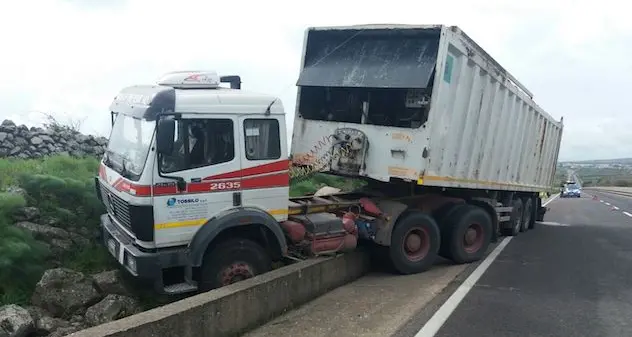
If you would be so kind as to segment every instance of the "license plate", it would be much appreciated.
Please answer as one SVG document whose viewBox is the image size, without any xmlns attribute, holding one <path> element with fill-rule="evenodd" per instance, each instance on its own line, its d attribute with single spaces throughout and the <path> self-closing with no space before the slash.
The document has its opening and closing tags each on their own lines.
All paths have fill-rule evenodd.
<svg viewBox="0 0 632 337">
<path fill-rule="evenodd" d="M 107 243 L 108 249 L 110 253 L 111 254 L 116 258 L 118 258 L 116 250 L 116 243 L 114 240 L 110 239 L 109 239 Z"/>
</svg>

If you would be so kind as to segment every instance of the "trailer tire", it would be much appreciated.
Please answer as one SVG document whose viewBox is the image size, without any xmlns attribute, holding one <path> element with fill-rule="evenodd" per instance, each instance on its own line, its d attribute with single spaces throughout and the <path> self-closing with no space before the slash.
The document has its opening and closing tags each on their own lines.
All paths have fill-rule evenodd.
<svg viewBox="0 0 632 337">
<path fill-rule="evenodd" d="M 258 244 L 248 239 L 234 238 L 222 242 L 206 252 L 200 272 L 199 289 L 202 291 L 207 291 L 262 274 L 271 270 L 272 266 L 271 260 L 265 249 Z"/>
<path fill-rule="evenodd" d="M 522 202 L 520 198 L 513 199 L 512 205 L 513 209 L 511 214 L 509 224 L 506 226 L 511 226 L 503 228 L 503 234 L 509 236 L 516 236 L 519 234 L 522 222 L 523 206 Z"/>
<path fill-rule="evenodd" d="M 440 246 L 438 254 L 442 257 L 450 259 L 449 243 L 447 245 L 445 239 L 449 232 L 449 228 L 452 227 L 454 215 L 458 213 L 463 209 L 468 207 L 468 204 L 462 203 L 457 204 L 451 204 L 443 207 L 436 212 L 434 217 L 436 220 L 440 229 L 441 237 L 442 240 Z"/>
<path fill-rule="evenodd" d="M 389 254 L 392 266 L 401 274 L 410 274 L 419 273 L 425 271 L 431 267 L 437 258 L 440 244 L 440 232 L 437 224 L 431 216 L 418 211 L 411 211 L 403 214 L 397 222 L 391 237 L 391 244 L 389 247 Z"/>
<path fill-rule="evenodd" d="M 485 254 L 490 244 L 492 236 L 493 224 L 492 218 L 487 211 L 477 206 L 471 205 L 464 205 L 455 212 L 452 212 L 446 222 L 442 232 L 442 242 L 441 244 L 442 256 L 450 259 L 456 263 L 460 264 L 472 262 L 480 260 Z"/>
<path fill-rule="evenodd" d="M 529 197 L 524 199 L 524 209 L 523 209 L 521 222 L 522 222 L 520 230 L 522 232 L 527 232 L 531 227 L 532 229 L 532 223 L 534 219 L 533 214 L 533 199 Z"/>
</svg>

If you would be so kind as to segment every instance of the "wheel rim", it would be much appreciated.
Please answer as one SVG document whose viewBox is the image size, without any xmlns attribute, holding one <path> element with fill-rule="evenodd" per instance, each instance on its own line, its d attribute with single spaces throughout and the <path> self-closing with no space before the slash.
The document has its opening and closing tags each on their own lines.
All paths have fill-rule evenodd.
<svg viewBox="0 0 632 337">
<path fill-rule="evenodd" d="M 406 257 L 409 261 L 418 261 L 423 259 L 428 254 L 430 247 L 430 238 L 427 230 L 423 228 L 418 227 L 416 228 L 412 228 L 408 231 L 404 237 L 403 246 L 403 250 Z"/>
<path fill-rule="evenodd" d="M 524 219 L 524 221 L 523 225 L 525 229 L 528 229 L 530 224 L 531 215 L 531 211 L 530 207 L 527 207 Z"/>
<path fill-rule="evenodd" d="M 478 251 L 482 247 L 483 243 L 483 229 L 481 225 L 477 223 L 472 223 L 466 230 L 464 234 L 463 239 L 464 250 L 468 253 L 474 253 Z"/>
<path fill-rule="evenodd" d="M 240 281 L 253 277 L 255 274 L 251 267 L 245 263 L 234 263 L 224 268 L 220 273 L 220 275 L 222 286 L 224 286 Z"/>
</svg>

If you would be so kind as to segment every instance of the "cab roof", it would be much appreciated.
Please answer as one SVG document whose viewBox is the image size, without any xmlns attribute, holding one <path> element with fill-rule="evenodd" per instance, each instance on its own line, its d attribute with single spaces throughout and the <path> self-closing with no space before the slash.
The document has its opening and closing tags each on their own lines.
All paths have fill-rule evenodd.
<svg viewBox="0 0 632 337">
<path fill-rule="evenodd" d="M 161 114 L 172 114 L 177 113 L 192 114 L 265 114 L 269 108 L 269 114 L 285 114 L 281 100 L 277 97 L 270 95 L 220 87 L 219 85 L 220 79 L 214 72 L 172 72 L 164 76 L 156 85 L 137 85 L 124 88 L 116 96 L 110 106 L 110 111 L 148 120 L 154 120 Z"/>
</svg>

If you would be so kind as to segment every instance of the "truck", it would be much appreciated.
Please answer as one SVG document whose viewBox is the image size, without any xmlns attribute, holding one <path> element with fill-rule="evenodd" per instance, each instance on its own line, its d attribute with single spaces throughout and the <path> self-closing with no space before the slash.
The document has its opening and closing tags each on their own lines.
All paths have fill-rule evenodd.
<svg viewBox="0 0 632 337">
<path fill-rule="evenodd" d="M 546 212 L 538 195 L 550 189 L 555 172 L 563 126 L 536 104 L 530 92 L 458 27 L 441 25 L 362 25 L 341 27 L 310 27 L 305 32 L 291 141 L 287 136 L 285 107 L 279 97 L 242 90 L 240 75 L 219 76 L 216 71 L 177 71 L 166 74 L 155 83 L 124 87 L 111 102 L 112 130 L 94 184 L 107 212 L 101 216 L 102 243 L 129 274 L 152 283 L 158 292 L 168 294 L 207 291 L 268 272 L 278 263 L 352 251 L 365 242 L 373 246 L 372 253 L 388 261 L 398 274 L 420 273 L 430 268 L 439 256 L 461 263 L 471 263 L 484 257 L 488 248 L 502 236 L 514 236 L 535 228 Z M 365 181 L 358 190 L 290 197 L 290 182 L 298 173 L 306 175 L 316 172 Z"/>
</svg>

